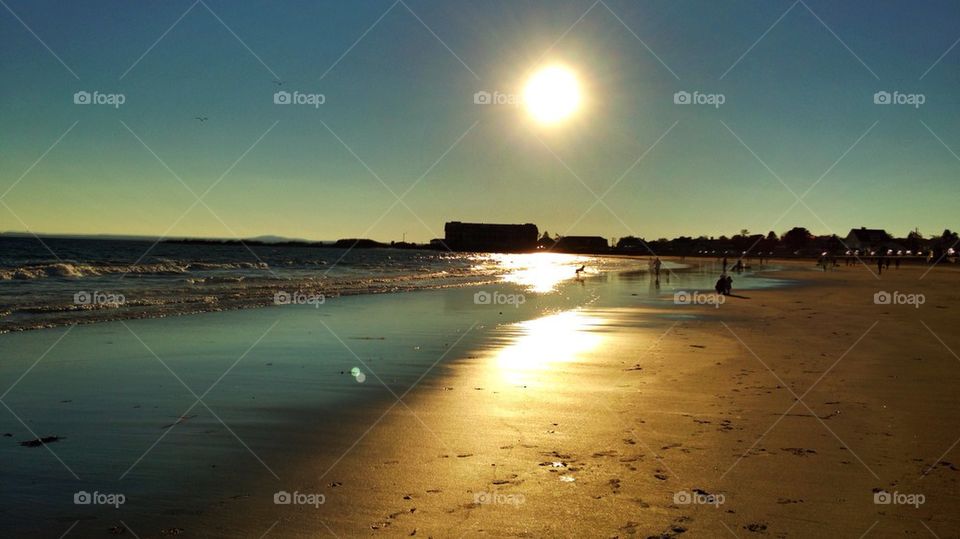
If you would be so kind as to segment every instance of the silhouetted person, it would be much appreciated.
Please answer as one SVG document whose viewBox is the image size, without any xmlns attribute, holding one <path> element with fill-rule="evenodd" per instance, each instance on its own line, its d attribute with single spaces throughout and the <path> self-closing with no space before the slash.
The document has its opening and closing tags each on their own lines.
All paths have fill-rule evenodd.
<svg viewBox="0 0 960 539">
<path fill-rule="evenodd" d="M 722 273 L 715 284 L 715 290 L 717 294 L 726 295 L 726 286 L 727 284 L 725 275 Z"/>
<path fill-rule="evenodd" d="M 877 258 L 878 275 L 882 274 L 883 267 L 884 263 L 884 257 L 880 254 Z"/>
<path fill-rule="evenodd" d="M 662 263 L 660 259 L 657 256 L 654 261 L 654 268 L 655 274 L 659 280 L 660 271 Z"/>
<path fill-rule="evenodd" d="M 728 264 L 728 260 L 726 256 L 725 255 L 722 261 L 722 272 L 725 274 L 727 270 Z"/>
<path fill-rule="evenodd" d="M 895 268 L 898 269 L 899 269 L 901 260 L 900 259 L 899 255 L 895 260 Z"/>
</svg>

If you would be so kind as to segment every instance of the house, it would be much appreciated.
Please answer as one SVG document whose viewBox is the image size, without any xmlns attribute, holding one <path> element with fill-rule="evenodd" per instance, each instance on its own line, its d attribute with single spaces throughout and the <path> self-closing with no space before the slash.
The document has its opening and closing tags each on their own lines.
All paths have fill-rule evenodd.
<svg viewBox="0 0 960 539">
<path fill-rule="evenodd" d="M 885 246 L 890 243 L 891 237 L 882 229 L 870 229 L 863 227 L 857 229 L 851 229 L 843 242 L 847 249 L 853 250 L 866 251 L 875 250 Z"/>
<path fill-rule="evenodd" d="M 456 221 L 445 223 L 445 234 L 444 243 L 453 251 L 505 252 L 515 252 L 532 251 L 536 249 L 538 236 L 538 230 L 535 224 L 505 224 L 467 223 Z"/>
<path fill-rule="evenodd" d="M 632 236 L 627 236 L 622 238 L 617 242 L 616 249 L 622 251 L 639 251 L 646 252 L 650 249 L 647 244 L 643 239 Z"/>
</svg>

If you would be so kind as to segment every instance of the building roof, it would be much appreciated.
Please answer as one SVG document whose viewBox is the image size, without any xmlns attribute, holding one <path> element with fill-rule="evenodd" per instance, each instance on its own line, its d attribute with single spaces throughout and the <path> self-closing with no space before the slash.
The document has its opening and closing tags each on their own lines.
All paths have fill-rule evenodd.
<svg viewBox="0 0 960 539">
<path fill-rule="evenodd" d="M 856 229 L 852 229 L 848 235 L 848 237 L 852 236 L 857 240 L 861 242 L 868 243 L 880 242 L 887 241 L 890 237 L 884 229 L 870 229 L 863 227 Z"/>
</svg>

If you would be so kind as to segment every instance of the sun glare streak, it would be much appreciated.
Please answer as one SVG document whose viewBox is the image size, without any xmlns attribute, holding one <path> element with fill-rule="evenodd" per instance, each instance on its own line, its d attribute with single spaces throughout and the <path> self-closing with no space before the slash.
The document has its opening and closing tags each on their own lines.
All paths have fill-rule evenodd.
<svg viewBox="0 0 960 539">
<path fill-rule="evenodd" d="M 492 255 L 493 260 L 501 267 L 509 272 L 502 277 L 505 282 L 518 285 L 531 292 L 540 293 L 547 293 L 555 290 L 561 282 L 572 279 L 576 277 L 575 269 L 582 265 L 582 257 L 575 255 L 556 253 L 535 253 L 533 254 L 496 254 Z"/>
</svg>

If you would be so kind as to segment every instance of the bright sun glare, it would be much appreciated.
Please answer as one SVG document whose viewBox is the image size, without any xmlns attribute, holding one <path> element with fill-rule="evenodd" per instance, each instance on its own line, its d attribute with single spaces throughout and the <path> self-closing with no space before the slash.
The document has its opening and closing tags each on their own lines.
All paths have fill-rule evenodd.
<svg viewBox="0 0 960 539">
<path fill-rule="evenodd" d="M 539 122 L 545 124 L 554 124 L 567 118 L 577 110 L 581 99 L 579 84 L 574 73 L 563 67 L 551 66 L 542 69 L 534 74 L 527 83 L 524 92 L 524 102 L 531 115 Z"/>
</svg>

